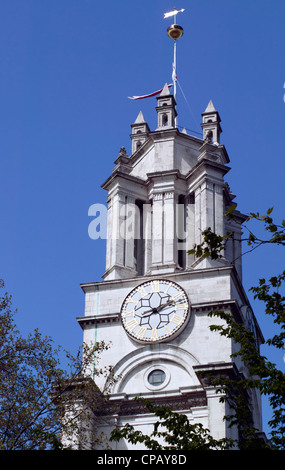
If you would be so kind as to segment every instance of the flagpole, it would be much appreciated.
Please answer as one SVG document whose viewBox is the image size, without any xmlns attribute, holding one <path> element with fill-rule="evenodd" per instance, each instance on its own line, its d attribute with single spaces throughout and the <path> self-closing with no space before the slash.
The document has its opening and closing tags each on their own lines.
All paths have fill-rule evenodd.
<svg viewBox="0 0 285 470">
<path fill-rule="evenodd" d="M 173 56 L 174 70 L 174 74 L 175 72 L 173 87 L 174 85 L 174 91 L 175 107 L 175 111 L 177 107 L 177 88 L 176 84 L 177 80 L 176 69 L 176 37 L 174 40 L 174 49 L 173 53 L 174 57 Z M 174 12 L 175 10 L 174 17 L 174 24 L 176 24 L 177 11 L 175 7 Z M 174 120 L 175 126 L 176 128 L 177 126 L 177 112 Z"/>
<path fill-rule="evenodd" d="M 175 110 L 177 107 L 177 86 L 176 63 L 176 39 L 174 39 L 174 78 L 173 82 L 174 88 L 174 92 L 175 106 Z M 177 125 L 178 121 L 177 118 L 177 114 L 176 112 L 175 121 L 175 126 L 177 129 Z"/>
<path fill-rule="evenodd" d="M 184 9 L 177 11 L 175 8 L 174 11 L 165 14 L 164 18 L 166 18 L 170 16 L 174 16 L 174 24 L 171 25 L 167 30 L 167 35 L 174 40 L 174 52 L 173 73 L 173 80 L 174 90 L 175 108 L 177 111 L 177 76 L 176 72 L 177 62 L 177 39 L 179 39 L 183 34 L 183 28 L 180 26 L 176 24 L 176 19 L 177 13 L 185 11 L 184 10 Z M 175 127 L 177 127 L 177 115 L 175 118 Z"/>
</svg>

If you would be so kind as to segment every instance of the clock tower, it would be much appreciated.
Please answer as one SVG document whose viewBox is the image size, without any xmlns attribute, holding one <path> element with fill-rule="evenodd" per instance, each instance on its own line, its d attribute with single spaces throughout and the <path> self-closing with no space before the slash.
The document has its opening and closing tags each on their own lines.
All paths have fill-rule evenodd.
<svg viewBox="0 0 285 470">
<path fill-rule="evenodd" d="M 210 371 L 234 376 L 246 372 L 239 358 L 230 358 L 236 347 L 231 340 L 209 330 L 210 325 L 220 321 L 209 318 L 208 313 L 216 309 L 229 311 L 236 321 L 246 324 L 249 314 L 259 345 L 263 339 L 242 284 L 241 227 L 246 217 L 236 209 L 229 221 L 224 214 L 235 198 L 225 180 L 228 170 L 229 157 L 225 148 L 220 142 L 221 128 L 219 115 L 211 100 L 202 115 L 202 139 L 178 130 L 175 123 L 177 102 L 166 84 L 157 99 L 157 128 L 151 131 L 141 111 L 131 127 L 131 156 L 122 147 L 112 173 L 102 186 L 107 192 L 107 222 L 106 267 L 102 281 L 81 284 L 85 295 L 85 315 L 77 319 L 84 333 L 84 342 L 91 345 L 98 341 L 111 342 L 111 346 L 102 356 L 100 366 L 112 366 L 115 375 L 119 377 L 111 390 L 110 400 L 113 405 L 109 423 L 101 429 L 107 436 L 114 427 L 129 423 L 145 434 L 150 434 L 156 419 L 135 401 L 134 397 L 146 397 L 154 403 L 167 405 L 186 414 L 192 423 L 202 423 L 216 439 L 226 437 L 238 439 L 237 430 L 229 427 L 223 418 L 228 412 L 227 405 L 221 401 L 214 387 L 199 379 L 199 371 Z M 233 235 L 226 242 L 222 258 L 216 260 L 197 258 L 187 252 L 202 240 L 202 231 L 209 227 L 220 236 L 230 231 Z M 254 392 L 250 398 L 255 427 L 261 431 L 261 397 Z M 110 443 L 113 449 L 132 449 L 129 443 L 122 441 Z M 101 377 L 95 381 L 103 392 L 109 378 Z"/>
</svg>

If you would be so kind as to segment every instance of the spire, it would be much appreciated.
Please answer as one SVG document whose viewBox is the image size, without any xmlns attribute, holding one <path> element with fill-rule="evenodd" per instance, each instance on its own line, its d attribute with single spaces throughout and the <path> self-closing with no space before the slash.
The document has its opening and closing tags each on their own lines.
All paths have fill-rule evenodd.
<svg viewBox="0 0 285 470">
<path fill-rule="evenodd" d="M 220 143 L 220 135 L 222 131 L 220 124 L 221 120 L 218 112 L 215 108 L 213 104 L 212 100 L 210 100 L 206 109 L 202 115 L 203 122 L 202 122 L 201 126 L 203 130 L 203 139 L 214 144 L 219 145 Z"/>
<path fill-rule="evenodd" d="M 142 111 L 140 111 L 136 119 L 134 124 L 141 124 L 147 122 L 144 119 L 144 117 Z"/>
<path fill-rule="evenodd" d="M 131 123 L 132 132 L 131 136 L 132 142 L 132 153 L 133 153 L 137 150 L 144 144 L 148 137 L 150 130 L 148 125 L 144 118 L 142 111 L 140 111 L 134 123 L 132 125 Z"/>
<path fill-rule="evenodd" d="M 176 103 L 174 97 L 170 92 L 167 83 L 166 83 L 161 93 L 157 98 L 157 105 L 156 109 L 158 116 L 158 128 L 156 129 L 163 130 L 167 128 L 175 128 L 175 119 L 177 115 L 175 107 L 176 107 Z"/>
<path fill-rule="evenodd" d="M 212 100 L 210 100 L 206 109 L 204 113 L 209 113 L 216 112 L 216 110 L 213 104 Z"/>
<path fill-rule="evenodd" d="M 160 95 L 161 96 L 171 95 L 170 94 L 169 87 L 167 83 L 166 82 Z"/>
</svg>

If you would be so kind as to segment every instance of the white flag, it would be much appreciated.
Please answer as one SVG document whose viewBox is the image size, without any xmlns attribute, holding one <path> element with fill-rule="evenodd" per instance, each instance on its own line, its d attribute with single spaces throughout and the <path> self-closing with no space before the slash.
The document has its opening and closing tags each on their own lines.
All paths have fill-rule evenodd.
<svg viewBox="0 0 285 470">
<path fill-rule="evenodd" d="M 172 77 L 173 82 L 177 81 L 177 78 L 175 65 L 173 62 L 173 66 Z"/>
<path fill-rule="evenodd" d="M 169 12 L 165 13 L 164 15 L 164 19 L 175 15 L 180 12 L 184 12 L 185 10 L 186 9 L 182 9 L 180 10 L 176 10 Z"/>
</svg>

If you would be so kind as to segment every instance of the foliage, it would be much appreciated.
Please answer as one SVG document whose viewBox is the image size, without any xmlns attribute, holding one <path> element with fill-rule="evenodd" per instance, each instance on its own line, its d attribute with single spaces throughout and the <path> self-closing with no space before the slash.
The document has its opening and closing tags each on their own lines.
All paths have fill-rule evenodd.
<svg viewBox="0 0 285 470">
<path fill-rule="evenodd" d="M 218 331 L 221 335 L 233 339 L 235 343 L 239 344 L 239 350 L 231 355 L 232 358 L 239 357 L 243 362 L 247 368 L 247 375 L 237 374 L 234 378 L 221 376 L 207 378 L 216 388 L 217 393 L 221 394 L 220 400 L 228 403 L 232 412 L 224 418 L 229 422 L 229 427 L 236 426 L 239 433 L 239 438 L 238 447 L 242 450 L 262 449 L 270 447 L 259 434 L 253 421 L 250 403 L 252 394 L 254 389 L 258 389 L 264 394 L 266 385 L 269 384 L 272 377 L 270 371 L 275 370 L 274 365 L 267 361 L 266 357 L 259 354 L 259 352 L 254 334 L 242 324 L 235 321 L 230 313 L 222 311 L 211 311 L 208 316 L 217 317 L 224 320 L 223 324 L 210 326 L 211 331 Z"/>
<path fill-rule="evenodd" d="M 11 310 L 11 298 L 6 292 L 0 299 L 0 450 L 36 450 L 61 449 L 78 438 L 83 429 L 78 424 L 83 421 L 87 423 L 84 429 L 84 433 L 94 429 L 94 423 L 85 419 L 90 415 L 90 409 L 94 413 L 104 406 L 105 399 L 94 386 L 94 381 L 86 378 L 95 354 L 99 354 L 107 347 L 103 342 L 91 348 L 84 346 L 82 351 L 75 357 L 60 348 L 55 348 L 51 339 L 43 336 L 36 330 L 25 339 L 21 335 L 17 329 L 14 320 L 14 314 Z M 63 359 L 67 364 L 64 369 L 60 366 Z M 4 282 L 0 280 L 0 288 L 4 288 Z M 94 439 L 100 439 L 94 432 Z M 65 441 L 61 438 L 64 433 Z"/>
<path fill-rule="evenodd" d="M 188 251 L 189 254 L 194 254 L 198 258 L 205 258 L 209 257 L 212 259 L 217 259 L 222 258 L 221 250 L 222 252 L 224 245 L 225 239 L 231 236 L 230 232 L 225 236 L 218 235 L 211 231 L 210 227 L 202 232 L 203 240 L 201 244 L 195 244 L 193 249 Z"/>
<path fill-rule="evenodd" d="M 140 431 L 136 431 L 133 426 L 127 423 L 124 427 L 114 429 L 111 434 L 111 441 L 118 441 L 124 438 L 128 440 L 131 444 L 143 443 L 147 449 L 156 450 L 224 450 L 229 449 L 233 446 L 233 441 L 229 439 L 224 439 L 216 440 L 210 435 L 209 430 L 204 428 L 201 423 L 191 424 L 185 414 L 174 412 L 168 407 L 155 405 L 148 400 L 140 398 L 136 398 L 136 400 L 141 400 L 149 411 L 155 414 L 160 420 L 154 423 L 154 431 L 149 435 L 145 435 Z"/>
<path fill-rule="evenodd" d="M 240 449 L 253 450 L 272 448 L 270 444 L 266 443 L 255 427 L 252 417 L 250 402 L 255 389 L 260 390 L 261 394 L 268 395 L 273 413 L 272 419 L 269 423 L 271 427 L 271 442 L 277 450 L 285 449 L 285 374 L 264 356 L 261 355 L 254 334 L 245 325 L 234 320 L 231 314 L 223 311 L 213 311 L 208 314 L 224 320 L 223 324 L 210 326 L 212 331 L 217 331 L 222 335 L 232 339 L 239 347 L 238 351 L 232 354 L 232 358 L 239 358 L 247 366 L 247 375 L 238 374 L 235 378 L 220 376 L 213 376 L 204 372 L 202 377 L 216 387 L 217 393 L 221 394 L 221 401 L 227 401 L 232 413 L 225 417 L 230 426 L 237 426 L 239 433 L 239 442 L 224 439 L 217 441 L 210 436 L 209 431 L 200 424 L 190 424 L 186 415 L 173 412 L 168 407 L 156 406 L 145 400 L 145 405 L 149 411 L 153 412 L 159 419 L 154 425 L 154 430 L 149 437 L 135 430 L 133 426 L 127 424 L 122 428 L 113 430 L 111 440 L 118 440 L 124 438 L 133 444 L 142 443 L 149 449 L 201 450 L 222 449 L 229 449 L 234 445 Z M 272 277 L 267 281 L 263 278 L 259 280 L 259 285 L 250 289 L 256 298 L 265 303 L 265 313 L 272 316 L 274 321 L 280 328 L 280 333 L 267 340 L 267 344 L 280 349 L 284 347 L 285 333 L 285 297 L 280 291 L 284 290 L 285 270 L 280 274 Z M 246 227 L 248 231 L 248 236 L 245 240 L 250 248 L 250 252 L 263 245 L 285 246 L 285 220 L 280 224 L 276 224 L 271 216 L 272 207 L 264 217 L 251 212 L 246 222 L 253 220 L 264 223 L 265 232 L 270 236 L 266 238 L 259 237 Z M 222 258 L 225 244 L 232 234 L 228 233 L 224 236 L 217 236 L 210 227 L 203 232 L 203 240 L 200 245 L 196 245 L 189 252 L 200 258 L 208 258 L 217 259 Z M 234 217 L 235 204 L 229 210 L 227 214 L 229 218 Z M 160 444 L 157 439 L 163 439 L 165 444 Z"/>
<path fill-rule="evenodd" d="M 221 334 L 233 339 L 241 348 L 231 356 L 235 357 L 239 356 L 248 368 L 248 377 L 242 378 L 238 381 L 239 390 L 235 399 L 231 398 L 231 388 L 237 386 L 237 382 L 220 380 L 220 384 L 226 392 L 232 407 L 235 411 L 235 415 L 227 417 L 232 423 L 238 425 L 247 439 L 247 446 L 254 442 L 256 446 L 256 431 L 248 416 L 244 418 L 248 412 L 245 405 L 246 401 L 241 398 L 246 391 L 249 395 L 254 388 L 259 389 L 261 393 L 268 396 L 273 415 L 269 423 L 271 427 L 271 441 L 276 449 L 285 449 L 285 374 L 264 356 L 260 355 L 253 335 L 244 325 L 238 323 L 228 314 L 222 311 L 210 312 L 210 315 L 219 317 L 225 320 L 225 324 L 217 326 L 213 325 L 211 329 L 217 331 Z M 279 326 L 279 333 L 266 340 L 266 344 L 280 349 L 284 349 L 285 333 L 285 298 L 284 293 L 285 271 L 268 279 L 263 278 L 259 279 L 259 286 L 249 288 L 256 298 L 265 304 L 265 315 L 271 315 L 275 324 Z M 265 216 L 251 212 L 246 222 L 253 221 L 263 223 L 266 236 L 259 236 L 246 226 L 249 235 L 244 240 L 250 248 L 247 252 L 251 252 L 261 246 L 275 245 L 280 247 L 285 246 L 285 220 L 278 224 L 273 219 L 271 215 L 274 208 L 270 208 Z M 218 237 L 212 232 L 210 227 L 203 234 L 203 243 L 199 246 L 190 251 L 198 256 L 216 259 L 222 256 L 221 253 L 230 234 L 223 237 Z M 234 217 L 235 206 L 232 206 L 228 212 L 229 218 Z"/>
<path fill-rule="evenodd" d="M 259 237 L 250 230 L 249 231 L 249 235 L 247 239 L 248 244 L 250 245 L 254 244 L 257 248 L 261 245 L 270 244 L 275 244 L 285 246 L 285 219 L 280 224 L 276 224 L 271 216 L 272 210 L 273 212 L 273 207 L 267 210 L 267 214 L 265 216 L 261 216 L 258 212 L 256 213 L 250 213 L 250 215 L 247 219 L 247 221 L 256 220 L 264 223 L 264 230 L 268 233 L 273 235 L 267 239 Z"/>
</svg>

